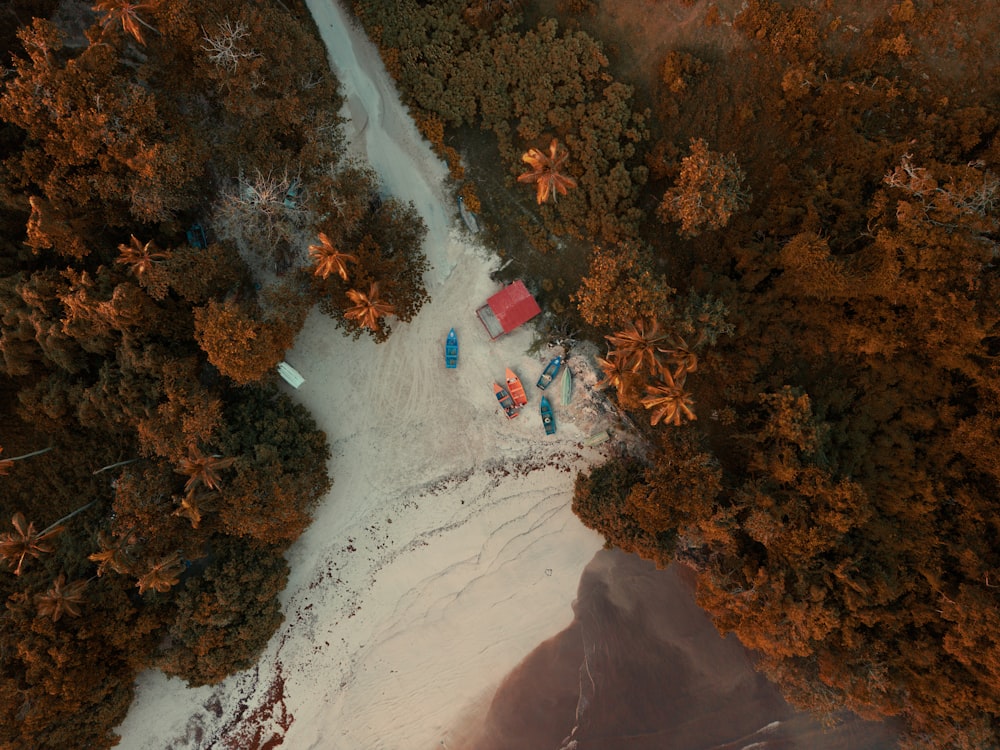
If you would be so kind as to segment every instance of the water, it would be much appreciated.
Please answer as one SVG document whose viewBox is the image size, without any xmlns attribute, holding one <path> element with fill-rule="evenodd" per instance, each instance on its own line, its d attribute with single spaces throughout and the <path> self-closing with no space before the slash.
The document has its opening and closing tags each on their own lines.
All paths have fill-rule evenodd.
<svg viewBox="0 0 1000 750">
<path fill-rule="evenodd" d="M 661 571 L 651 564 L 617 551 L 600 551 L 581 577 L 573 625 L 538 647 L 504 680 L 484 714 L 469 721 L 448 745 L 453 750 L 521 750 L 528 748 L 560 750 L 777 750 L 887 750 L 896 746 L 896 728 L 890 725 L 865 721 L 846 713 L 838 726 L 830 729 L 785 702 L 774 685 L 753 669 L 753 656 L 733 637 L 721 638 L 707 616 L 694 601 L 692 572 L 677 565 Z"/>
</svg>

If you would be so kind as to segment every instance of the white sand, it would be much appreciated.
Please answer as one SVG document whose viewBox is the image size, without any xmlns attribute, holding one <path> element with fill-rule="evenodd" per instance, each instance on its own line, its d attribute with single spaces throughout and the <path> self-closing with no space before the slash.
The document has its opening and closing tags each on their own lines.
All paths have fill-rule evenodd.
<svg viewBox="0 0 1000 750">
<path fill-rule="evenodd" d="M 314 523 L 290 551 L 291 578 L 282 598 L 286 620 L 255 667 L 213 688 L 190 689 L 153 671 L 140 676 L 136 701 L 120 730 L 124 749 L 259 747 L 271 739 L 292 750 L 448 748 L 449 731 L 473 702 L 487 700 L 501 678 L 539 643 L 569 625 L 580 573 L 603 542 L 572 515 L 570 505 L 574 474 L 600 458 L 599 449 L 580 449 L 582 438 L 601 425 L 588 405 L 580 377 L 573 406 L 555 406 L 559 431 L 554 437 L 543 434 L 534 382 L 551 352 L 527 356 L 533 335 L 528 326 L 492 343 L 473 312 L 499 286 L 488 279 L 494 260 L 461 229 L 456 205 L 445 184 L 446 169 L 420 137 L 400 103 L 372 45 L 357 30 L 346 27 L 342 10 L 330 0 L 307 0 L 348 97 L 349 131 L 383 179 L 386 193 L 414 203 L 429 227 L 425 249 L 433 266 L 426 279 L 432 299 L 411 325 L 399 324 L 384 345 L 344 338 L 329 320 L 314 312 L 287 359 L 306 379 L 294 396 L 310 409 L 332 444 L 334 488 L 316 511 Z M 521 373 L 530 401 L 518 419 L 506 421 L 491 391 L 492 380 L 502 380 L 507 365 Z M 451 326 L 459 333 L 461 353 L 457 371 L 443 368 L 443 342 Z"/>
</svg>

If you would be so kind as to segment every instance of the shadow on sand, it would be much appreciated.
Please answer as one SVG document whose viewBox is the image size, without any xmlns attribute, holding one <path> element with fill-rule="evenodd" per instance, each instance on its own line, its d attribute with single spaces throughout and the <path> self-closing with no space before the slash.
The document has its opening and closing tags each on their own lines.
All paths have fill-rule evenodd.
<svg viewBox="0 0 1000 750">
<path fill-rule="evenodd" d="M 785 702 L 774 685 L 753 669 L 752 655 L 732 636 L 721 638 L 706 614 L 694 603 L 692 571 L 677 565 L 661 571 L 639 558 L 616 551 L 600 551 L 581 577 L 572 625 L 537 648 L 505 678 L 489 704 L 454 733 L 446 746 L 451 750 L 743 750 L 887 750 L 896 746 L 896 730 L 891 725 L 864 721 L 849 713 L 835 727 L 829 728 Z"/>
</svg>

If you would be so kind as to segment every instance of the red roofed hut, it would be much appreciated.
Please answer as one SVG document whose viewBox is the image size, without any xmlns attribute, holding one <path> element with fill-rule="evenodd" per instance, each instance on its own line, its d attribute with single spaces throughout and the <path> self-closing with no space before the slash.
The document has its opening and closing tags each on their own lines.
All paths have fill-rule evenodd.
<svg viewBox="0 0 1000 750">
<path fill-rule="evenodd" d="M 486 329 L 491 339 L 495 339 L 504 334 L 508 333 L 540 313 L 541 309 L 522 281 L 517 280 L 490 297 L 484 305 L 477 309 L 476 313 Z"/>
</svg>

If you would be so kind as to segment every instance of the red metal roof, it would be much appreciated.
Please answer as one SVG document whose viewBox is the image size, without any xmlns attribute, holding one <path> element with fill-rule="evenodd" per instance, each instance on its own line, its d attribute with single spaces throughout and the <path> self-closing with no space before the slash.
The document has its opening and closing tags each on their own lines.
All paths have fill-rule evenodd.
<svg viewBox="0 0 1000 750">
<path fill-rule="evenodd" d="M 487 300 L 487 304 L 499 321 L 505 333 L 509 332 L 541 313 L 541 309 L 521 280 L 517 280 L 501 290 Z"/>
</svg>

